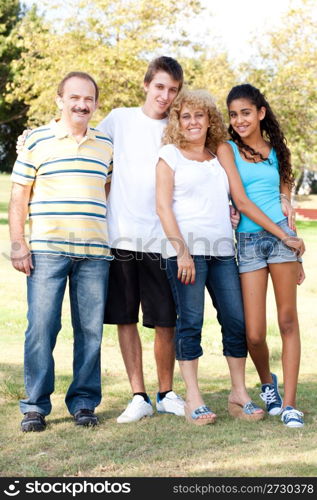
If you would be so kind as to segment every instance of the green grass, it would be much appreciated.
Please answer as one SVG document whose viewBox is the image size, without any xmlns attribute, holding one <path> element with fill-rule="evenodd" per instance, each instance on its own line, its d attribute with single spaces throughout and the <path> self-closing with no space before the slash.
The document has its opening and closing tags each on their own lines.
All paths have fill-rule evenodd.
<svg viewBox="0 0 317 500">
<path fill-rule="evenodd" d="M 305 234 L 317 234 L 317 221 L 297 221 L 296 224 L 297 229 L 300 233 L 303 229 L 305 232 Z"/>
<path fill-rule="evenodd" d="M 316 223 L 299 222 L 297 226 L 300 234 L 305 240 L 307 250 L 303 260 L 307 278 L 300 288 L 298 306 L 302 336 L 302 357 L 297 406 L 305 412 L 305 428 L 293 430 L 283 427 L 278 417 L 271 417 L 257 423 L 252 423 L 233 420 L 227 413 L 227 401 L 230 383 L 226 362 L 221 353 L 221 338 L 218 324 L 209 299 L 206 299 L 206 316 L 203 333 L 204 355 L 201 359 L 199 371 L 200 384 L 205 400 L 219 415 L 216 425 L 196 428 L 179 417 L 155 414 L 152 418 L 130 425 L 118 425 L 115 420 L 130 398 L 130 390 L 119 348 L 115 327 L 105 327 L 102 351 L 103 400 L 97 410 L 101 423 L 96 429 L 83 429 L 75 427 L 64 403 L 64 397 L 71 380 L 72 350 L 72 334 L 68 299 L 66 295 L 63 310 L 63 328 L 59 335 L 55 350 L 56 372 L 55 392 L 52 397 L 53 410 L 48 419 L 48 428 L 44 433 L 22 434 L 19 429 L 21 417 L 17 402 L 24 395 L 23 374 L 23 346 L 26 323 L 26 293 L 24 276 L 13 269 L 7 257 L 9 246 L 7 225 L 0 226 L 0 287 L 2 292 L 0 296 L 0 439 L 2 446 L 0 461 L 0 475 L 10 477 L 86 476 L 122 477 L 127 476 L 151 477 L 178 476 L 201 477 L 280 477 L 316 476 L 317 464 L 317 407 L 316 403 L 317 385 L 316 363 L 317 353 L 316 333 L 317 329 L 316 298 L 317 269 L 315 264 L 317 248 Z M 273 292 L 270 285 L 267 305 L 268 333 L 272 369 L 282 379 L 280 358 L 281 344 L 277 323 Z M 157 390 L 156 372 L 153 351 L 153 330 L 141 328 L 146 386 L 153 401 Z M 246 381 L 252 398 L 261 405 L 259 397 L 260 385 L 252 363 L 247 359 Z M 175 390 L 184 396 L 184 386 L 177 365 L 175 371 Z M 7 203 L 9 188 L 6 176 L 0 176 L 0 183 L 6 184 L 6 191 L 1 190 L 0 203 Z"/>
</svg>

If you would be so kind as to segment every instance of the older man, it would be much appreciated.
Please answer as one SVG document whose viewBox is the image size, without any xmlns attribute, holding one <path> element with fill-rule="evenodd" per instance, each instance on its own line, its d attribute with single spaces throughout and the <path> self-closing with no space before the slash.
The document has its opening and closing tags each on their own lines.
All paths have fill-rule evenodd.
<svg viewBox="0 0 317 500">
<path fill-rule="evenodd" d="M 99 422 L 93 411 L 101 399 L 100 352 L 111 254 L 108 244 L 105 189 L 109 179 L 112 151 L 111 141 L 104 135 L 88 126 L 89 121 L 98 104 L 98 87 L 90 75 L 80 72 L 69 73 L 59 84 L 56 101 L 61 113 L 60 119 L 32 131 L 16 161 L 12 175 L 13 186 L 9 212 L 9 218 L 12 249 L 11 255 L 13 267 L 27 275 L 28 307 L 28 325 L 25 338 L 25 383 L 27 397 L 19 403 L 24 417 L 21 423 L 22 431 L 42 431 L 46 428 L 45 416 L 51 412 L 50 396 L 54 389 L 54 366 L 53 351 L 61 324 L 61 313 L 66 284 L 68 278 L 74 342 L 73 379 L 66 396 L 66 404 L 77 425 L 95 425 Z M 27 213 L 30 221 L 30 239 L 28 245 L 23 234 Z"/>
</svg>

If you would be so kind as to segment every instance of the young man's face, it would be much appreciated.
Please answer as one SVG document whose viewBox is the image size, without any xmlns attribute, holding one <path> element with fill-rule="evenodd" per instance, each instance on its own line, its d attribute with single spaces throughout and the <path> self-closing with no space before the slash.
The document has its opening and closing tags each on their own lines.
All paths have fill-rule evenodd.
<svg viewBox="0 0 317 500">
<path fill-rule="evenodd" d="M 62 110 L 61 118 L 69 126 L 77 128 L 86 128 L 91 117 L 97 106 L 95 95 L 95 87 L 91 81 L 77 77 L 73 77 L 68 80 L 65 83 L 62 97 L 58 96 L 56 100 L 58 107 Z"/>
<path fill-rule="evenodd" d="M 145 113 L 152 118 L 156 119 L 160 119 L 165 117 L 168 110 L 178 93 L 180 86 L 180 82 L 175 80 L 167 73 L 163 71 L 159 71 L 154 76 L 154 77 L 150 83 L 144 83 L 144 87 L 146 94 L 146 99 L 143 108 Z"/>
</svg>

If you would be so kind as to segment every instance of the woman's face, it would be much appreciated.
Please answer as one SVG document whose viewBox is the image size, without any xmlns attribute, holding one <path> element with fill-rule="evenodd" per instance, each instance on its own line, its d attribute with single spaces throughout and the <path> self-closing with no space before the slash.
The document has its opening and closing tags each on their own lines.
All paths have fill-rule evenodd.
<svg viewBox="0 0 317 500">
<path fill-rule="evenodd" d="M 207 133 L 209 126 L 209 119 L 207 111 L 202 109 L 189 107 L 185 104 L 181 109 L 179 121 L 180 125 L 183 135 L 187 142 L 201 143 L 205 143 Z"/>
<path fill-rule="evenodd" d="M 257 133 L 261 133 L 260 130 L 260 122 L 265 116 L 265 107 L 261 107 L 259 111 L 256 106 L 250 101 L 244 98 L 236 99 L 231 102 L 228 110 L 229 114 L 230 124 L 234 130 L 241 138 L 245 139 Z"/>
</svg>

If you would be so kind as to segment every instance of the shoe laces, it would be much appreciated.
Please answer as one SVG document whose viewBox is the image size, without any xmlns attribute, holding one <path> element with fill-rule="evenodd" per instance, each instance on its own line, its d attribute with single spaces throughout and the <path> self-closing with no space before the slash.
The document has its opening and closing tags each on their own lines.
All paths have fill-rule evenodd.
<svg viewBox="0 0 317 500">
<path fill-rule="evenodd" d="M 292 408 L 293 409 L 287 409 L 282 412 L 282 420 L 286 423 L 291 419 L 301 420 L 304 414 L 300 411 L 296 409 Z"/>
<path fill-rule="evenodd" d="M 264 393 L 261 393 L 260 396 L 263 401 L 268 404 L 278 402 L 274 387 L 270 388 L 271 387 L 266 387 Z"/>
</svg>

